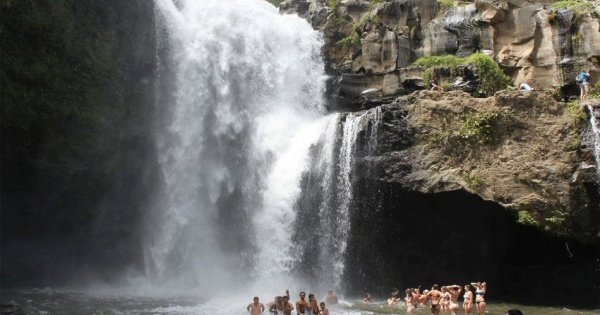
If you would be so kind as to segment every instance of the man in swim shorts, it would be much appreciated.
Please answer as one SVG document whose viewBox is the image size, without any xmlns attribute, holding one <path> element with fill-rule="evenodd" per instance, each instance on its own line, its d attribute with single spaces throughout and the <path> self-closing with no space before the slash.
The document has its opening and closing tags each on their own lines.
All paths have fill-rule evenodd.
<svg viewBox="0 0 600 315">
<path fill-rule="evenodd" d="M 305 300 L 305 296 L 306 296 L 305 292 L 300 292 L 299 296 L 299 300 L 296 303 L 296 309 L 298 314 L 300 314 L 304 315 L 308 306 L 308 302 Z"/>
<path fill-rule="evenodd" d="M 265 308 L 263 304 L 259 302 L 259 298 L 258 297 L 254 297 L 253 299 L 253 303 L 251 303 L 247 306 L 247 310 L 249 311 L 251 315 L 259 315 L 263 313 L 265 309 Z"/>
</svg>

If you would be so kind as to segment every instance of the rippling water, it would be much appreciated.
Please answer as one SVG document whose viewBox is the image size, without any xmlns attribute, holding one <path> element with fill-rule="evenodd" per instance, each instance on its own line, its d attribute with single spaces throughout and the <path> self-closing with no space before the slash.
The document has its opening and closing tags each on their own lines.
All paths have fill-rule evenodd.
<svg viewBox="0 0 600 315">
<path fill-rule="evenodd" d="M 17 314 L 92 314 L 96 315 L 121 314 L 155 314 L 246 315 L 245 307 L 252 299 L 251 293 L 244 301 L 238 294 L 227 299 L 215 299 L 207 301 L 197 297 L 147 297 L 103 294 L 102 295 L 63 290 L 39 289 L 32 290 L 10 290 L 2 292 L 2 308 L 0 313 L 9 315 L 12 310 Z M 600 315 L 600 310 L 578 310 L 566 308 L 554 307 L 527 306 L 503 303 L 493 303 L 488 305 L 488 315 L 504 315 L 508 309 L 515 308 L 522 310 L 525 315 Z M 348 300 L 335 307 L 330 308 L 330 314 L 335 315 L 403 314 L 407 313 L 401 306 L 390 308 L 382 303 L 376 303 L 365 305 L 355 300 Z M 414 314 L 424 315 L 430 313 L 426 307 L 420 307 Z"/>
</svg>

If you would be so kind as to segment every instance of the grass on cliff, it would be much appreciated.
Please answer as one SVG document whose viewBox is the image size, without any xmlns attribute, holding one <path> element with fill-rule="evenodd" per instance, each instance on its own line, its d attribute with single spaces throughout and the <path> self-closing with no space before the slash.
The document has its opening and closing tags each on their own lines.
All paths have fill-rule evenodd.
<svg viewBox="0 0 600 315">
<path fill-rule="evenodd" d="M 595 6 L 591 2 L 584 0 L 561 0 L 557 1 L 552 5 L 555 10 L 567 9 L 571 11 L 577 15 L 581 15 L 586 14 L 593 12 Z"/>
<path fill-rule="evenodd" d="M 430 84 L 433 72 L 437 68 L 449 68 L 452 76 L 456 75 L 458 67 L 462 65 L 474 67 L 476 73 L 480 79 L 479 89 L 475 93 L 480 96 L 489 96 L 498 91 L 506 88 L 512 84 L 511 78 L 507 76 L 493 59 L 482 53 L 476 53 L 469 56 L 462 58 L 457 57 L 452 55 L 423 57 L 416 60 L 412 65 L 423 67 L 426 69 L 423 75 L 424 84 L 428 86 Z"/>
<path fill-rule="evenodd" d="M 440 144 L 449 150 L 455 153 L 459 151 L 463 153 L 464 146 L 470 146 L 474 145 L 479 146 L 485 146 L 498 144 L 509 129 L 513 121 L 513 113 L 509 110 L 497 110 L 488 112 L 469 112 L 461 115 L 460 120 L 454 119 L 450 116 L 446 116 L 441 123 L 442 128 L 441 132 L 429 136 L 429 141 Z M 480 186 L 475 178 L 467 177 L 465 181 L 473 184 L 474 187 Z"/>
<path fill-rule="evenodd" d="M 362 17 L 360 21 L 352 26 L 352 31 L 345 37 L 335 44 L 342 45 L 347 44 L 354 45 L 359 44 L 361 37 L 358 31 L 364 27 L 367 23 L 378 24 L 380 23 L 380 18 L 375 15 L 367 14 Z M 351 23 L 346 21 L 344 22 Z"/>
</svg>

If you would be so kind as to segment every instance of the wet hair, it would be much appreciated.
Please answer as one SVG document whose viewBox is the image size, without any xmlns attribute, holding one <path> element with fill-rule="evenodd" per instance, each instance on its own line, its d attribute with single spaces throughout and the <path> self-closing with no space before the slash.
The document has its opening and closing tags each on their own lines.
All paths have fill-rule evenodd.
<svg viewBox="0 0 600 315">
<path fill-rule="evenodd" d="M 409 295 L 413 292 L 412 291 L 410 288 L 407 288 L 405 291 L 406 294 Z"/>
<path fill-rule="evenodd" d="M 260 298 L 256 296 L 252 299 L 254 300 L 258 300 Z"/>
<path fill-rule="evenodd" d="M 319 306 L 320 305 L 321 306 L 325 306 L 325 302 L 320 302 Z"/>
<path fill-rule="evenodd" d="M 307 294 L 303 291 L 302 291 L 298 294 L 301 295 L 305 295 Z"/>
<path fill-rule="evenodd" d="M 439 285 L 438 284 L 434 284 L 432 287 L 432 290 L 439 290 Z"/>
<path fill-rule="evenodd" d="M 516 309 L 510 309 L 509 311 L 508 309 L 507 315 L 523 315 L 523 314 L 520 310 Z"/>
</svg>

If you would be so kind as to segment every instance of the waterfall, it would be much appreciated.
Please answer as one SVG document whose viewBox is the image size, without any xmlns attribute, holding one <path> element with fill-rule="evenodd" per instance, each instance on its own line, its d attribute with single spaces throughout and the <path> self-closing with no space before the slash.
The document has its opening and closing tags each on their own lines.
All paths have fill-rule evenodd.
<svg viewBox="0 0 600 315">
<path fill-rule="evenodd" d="M 356 175 L 357 159 L 365 154 L 372 155 L 377 143 L 377 131 L 381 110 L 377 108 L 366 112 L 339 114 L 329 120 L 324 132 L 312 151 L 310 166 L 303 176 L 302 183 L 302 192 L 298 201 L 298 216 L 293 239 L 295 246 L 293 250 L 299 257 L 294 268 L 304 277 L 318 284 L 320 290 L 334 289 L 343 291 L 343 279 L 347 260 L 346 253 L 351 226 Z"/>
<path fill-rule="evenodd" d="M 163 120 L 157 133 L 157 149 L 163 177 L 162 194 L 158 196 L 146 228 L 146 273 L 155 283 L 196 288 L 203 294 L 239 286 L 243 280 L 267 279 L 285 274 L 295 262 L 291 237 L 296 219 L 295 204 L 301 192 L 300 181 L 310 157 L 310 148 L 322 138 L 323 132 L 336 116 L 324 116 L 323 94 L 325 83 L 324 66 L 320 55 L 322 43 L 320 36 L 303 20 L 295 16 L 283 16 L 264 0 L 197 0 L 156 0 L 156 13 L 162 29 L 165 56 L 161 63 L 165 90 L 159 110 Z"/>
<path fill-rule="evenodd" d="M 593 107 L 587 104 L 586 106 L 589 112 L 590 118 L 590 123 L 592 131 L 593 140 L 594 146 L 594 154 L 596 162 L 596 170 L 600 181 L 600 130 L 599 123 L 596 119 Z"/>
</svg>

